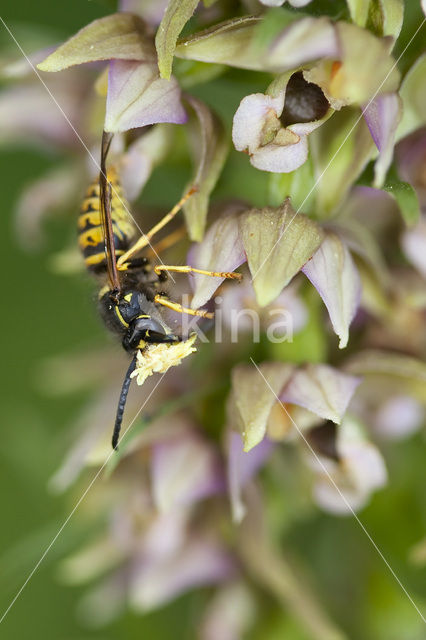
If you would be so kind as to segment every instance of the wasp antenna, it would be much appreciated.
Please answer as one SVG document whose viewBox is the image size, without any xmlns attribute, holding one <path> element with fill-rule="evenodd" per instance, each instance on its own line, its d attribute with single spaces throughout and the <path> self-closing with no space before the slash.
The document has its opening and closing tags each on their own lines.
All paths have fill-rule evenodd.
<svg viewBox="0 0 426 640">
<path fill-rule="evenodd" d="M 113 449 L 118 450 L 118 444 L 121 428 L 124 411 L 131 380 L 131 373 L 135 370 L 137 358 L 135 354 L 129 366 L 124 379 L 119 399 L 116 416 L 113 434 L 112 439 L 112 445 Z"/>
</svg>

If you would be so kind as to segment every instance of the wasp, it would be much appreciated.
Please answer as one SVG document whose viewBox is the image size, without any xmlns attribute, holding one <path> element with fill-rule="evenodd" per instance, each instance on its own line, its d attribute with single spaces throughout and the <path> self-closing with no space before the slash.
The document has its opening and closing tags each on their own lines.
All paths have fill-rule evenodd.
<svg viewBox="0 0 426 640">
<path fill-rule="evenodd" d="M 78 241 L 87 269 L 101 281 L 98 303 L 100 314 L 107 328 L 121 337 L 123 348 L 133 357 L 126 372 L 119 397 L 112 439 L 112 447 L 117 450 L 126 401 L 133 371 L 136 367 L 138 350 L 142 352 L 150 345 L 171 344 L 182 341 L 183 337 L 175 334 L 164 319 L 163 312 L 165 307 L 178 312 L 212 318 L 213 314 L 203 310 L 192 310 L 172 301 L 163 288 L 169 272 L 196 273 L 217 277 L 240 279 L 241 275 L 237 273 L 214 272 L 197 269 L 190 266 L 157 264 L 153 267 L 149 258 L 140 253 L 149 246 L 152 250 L 151 240 L 179 211 L 188 198 L 197 190 L 193 186 L 166 216 L 146 233 L 139 234 L 121 186 L 117 170 L 112 166 L 107 168 L 106 161 L 113 134 L 103 132 L 99 178 L 87 189 L 78 220 Z"/>
</svg>

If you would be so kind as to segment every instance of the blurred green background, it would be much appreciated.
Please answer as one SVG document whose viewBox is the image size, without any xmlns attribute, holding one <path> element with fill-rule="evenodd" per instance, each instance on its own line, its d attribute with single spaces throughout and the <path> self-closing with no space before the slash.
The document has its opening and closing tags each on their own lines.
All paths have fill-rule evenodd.
<svg viewBox="0 0 426 640">
<path fill-rule="evenodd" d="M 58 161 L 53 155 L 23 148 L 1 148 L 0 153 L 1 198 L 3 214 L 2 254 L 5 291 L 3 295 L 1 394 L 3 399 L 0 480 L 3 525 L 0 530 L 0 616 L 5 611 L 66 518 L 80 495 L 54 496 L 48 492 L 47 483 L 66 451 L 66 432 L 85 400 L 83 395 L 64 396 L 46 395 L 39 375 L 40 364 L 50 356 L 102 345 L 106 340 L 92 303 L 91 285 L 85 277 L 63 277 L 52 274 L 47 265 L 49 256 L 67 245 L 75 230 L 72 218 L 50 221 L 47 228 L 48 241 L 43 251 L 31 254 L 22 251 L 16 239 L 13 224 L 14 206 L 23 187 Z M 332 616 L 354 640 L 420 640 L 426 637 L 425 628 L 419 616 L 355 519 L 339 519 L 317 512 L 314 517 L 290 529 L 285 544 L 298 550 L 312 568 L 315 584 Z M 129 613 L 108 628 L 99 631 L 82 628 L 76 615 L 76 606 L 82 590 L 61 585 L 56 576 L 57 560 L 84 541 L 86 534 L 76 512 L 1 624 L 0 635 L 5 638 L 59 639 L 70 640 L 129 638 L 193 638 L 200 594 L 188 594 L 164 609 L 142 617 Z M 419 434 L 406 441 L 388 445 L 384 452 L 390 474 L 389 487 L 374 496 L 370 505 L 359 516 L 401 581 L 419 605 L 424 607 L 426 596 L 425 569 L 409 561 L 410 550 L 424 535 L 426 528 L 426 507 L 424 495 L 424 437 Z M 2 0 L 2 17 L 14 32 L 21 34 L 21 45 L 26 49 L 24 34 L 31 35 L 32 25 L 52 34 L 51 41 L 61 41 L 93 19 L 111 11 L 109 4 L 74 0 L 73 4 L 41 0 L 37 2 Z M 252 636 L 261 640 L 302 640 L 306 638 L 275 604 L 266 607 L 268 617 Z M 12 50 L 9 36 L 0 25 L 0 45 Z"/>
</svg>

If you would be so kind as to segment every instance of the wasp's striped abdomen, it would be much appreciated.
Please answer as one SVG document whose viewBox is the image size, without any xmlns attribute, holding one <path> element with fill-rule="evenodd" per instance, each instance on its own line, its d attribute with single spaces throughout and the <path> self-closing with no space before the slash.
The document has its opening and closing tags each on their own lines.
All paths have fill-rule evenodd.
<svg viewBox="0 0 426 640">
<path fill-rule="evenodd" d="M 86 266 L 90 271 L 98 273 L 105 271 L 107 267 L 105 252 L 105 244 L 100 205 L 100 188 L 98 179 L 88 187 L 78 220 L 78 242 L 84 258 Z M 136 234 L 136 228 L 128 212 L 129 206 L 125 198 L 115 169 L 110 168 L 107 173 L 107 178 L 111 185 L 111 215 L 114 238 L 115 253 L 117 258 L 128 250 Z"/>
</svg>

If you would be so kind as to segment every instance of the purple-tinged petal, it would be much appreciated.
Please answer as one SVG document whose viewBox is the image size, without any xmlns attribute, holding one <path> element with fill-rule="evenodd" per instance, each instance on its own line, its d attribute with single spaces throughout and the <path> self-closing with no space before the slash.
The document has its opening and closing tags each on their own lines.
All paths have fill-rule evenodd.
<svg viewBox="0 0 426 640">
<path fill-rule="evenodd" d="M 50 213 L 68 208 L 73 201 L 80 188 L 82 175 L 76 167 L 69 166 L 54 169 L 46 173 L 40 178 L 33 182 L 22 191 L 17 206 L 15 224 L 18 237 L 23 246 L 30 250 L 40 246 L 43 239 L 43 231 L 42 224 L 44 220 Z"/>
<path fill-rule="evenodd" d="M 169 0 L 169 1 L 156 34 L 155 42 L 158 58 L 158 67 L 162 78 L 169 79 L 171 75 L 175 48 L 177 40 L 184 26 L 192 16 L 198 4 L 198 0 Z"/>
<path fill-rule="evenodd" d="M 265 438 L 260 444 L 248 452 L 244 451 L 242 438 L 240 434 L 230 429 L 227 435 L 227 465 L 228 487 L 231 505 L 232 515 L 234 522 L 240 523 L 244 517 L 246 510 L 241 494 L 246 484 L 257 472 L 263 465 L 269 457 L 273 449 L 273 443 L 269 440 Z"/>
<path fill-rule="evenodd" d="M 134 61 L 121 61 L 117 60 L 110 63 L 105 123 L 105 130 L 111 132 L 121 132 L 133 128 L 164 122 L 183 124 L 186 120 L 186 114 L 181 103 L 179 86 L 174 78 L 168 80 L 160 79 L 156 65 Z"/>
<path fill-rule="evenodd" d="M 231 582 L 220 588 L 209 602 L 201 620 L 199 640 L 241 640 L 252 625 L 256 614 L 256 602 L 245 583 L 241 582 Z"/>
<path fill-rule="evenodd" d="M 148 155 L 137 146 L 132 145 L 125 154 L 119 158 L 119 167 L 121 183 L 127 200 L 131 201 L 136 199 L 150 176 L 152 169 L 152 162 Z"/>
<path fill-rule="evenodd" d="M 401 118 L 402 108 L 402 101 L 396 93 L 379 95 L 363 109 L 363 114 L 374 141 L 379 151 L 379 156 L 375 164 L 375 174 L 374 187 L 379 188 L 383 185 L 387 172 L 392 161 L 396 130 Z"/>
<path fill-rule="evenodd" d="M 291 365 L 275 362 L 264 362 L 259 366 L 260 372 L 253 364 L 247 365 L 239 365 L 232 370 L 232 392 L 230 400 L 230 416 L 231 426 L 241 430 L 244 444 L 244 452 L 248 452 L 262 441 L 265 435 L 269 416 L 273 405 L 277 402 L 277 397 L 292 374 L 293 369 Z"/>
<path fill-rule="evenodd" d="M 407 258 L 424 278 L 426 278 L 426 216 L 422 216 L 421 220 L 415 227 L 404 232 L 401 239 L 402 248 Z"/>
<path fill-rule="evenodd" d="M 327 365 L 319 364 L 309 364 L 294 373 L 289 382 L 280 394 L 281 401 L 301 406 L 324 419 L 327 419 L 339 424 L 356 389 L 360 382 L 360 378 L 349 375 Z"/>
<path fill-rule="evenodd" d="M 125 13 L 116 13 L 96 20 L 83 28 L 58 48 L 42 62 L 36 66 L 42 71 L 51 72 L 60 71 L 74 65 L 109 59 L 136 60 L 155 63 L 156 57 L 152 41 L 146 34 L 146 28 L 142 20 L 137 16 Z"/>
<path fill-rule="evenodd" d="M 147 611 L 160 606 L 171 600 L 178 595 L 190 589 L 204 585 L 214 584 L 229 579 L 235 575 L 235 562 L 229 554 L 213 540 L 193 539 L 188 539 L 187 544 L 172 557 L 160 558 L 153 562 L 149 562 L 149 559 L 133 567 L 133 574 L 130 587 L 130 599 L 132 607 L 138 611 Z"/>
<path fill-rule="evenodd" d="M 126 12 L 138 15 L 142 17 L 144 21 L 153 26 L 157 26 L 160 23 L 167 6 L 169 0 L 120 0 L 119 7 L 120 12 Z"/>
<path fill-rule="evenodd" d="M 233 271 L 241 265 L 246 259 L 244 250 L 239 232 L 238 213 L 242 206 L 237 206 L 221 217 L 210 227 L 201 243 L 194 245 L 191 249 L 188 264 L 200 269 L 214 271 Z M 225 278 L 219 278 L 194 274 L 194 295 L 190 306 L 195 309 L 203 305 L 208 301 Z"/>
<path fill-rule="evenodd" d="M 166 512 L 176 505 L 187 505 L 223 490 L 224 486 L 224 477 L 221 471 L 217 454 L 212 447 L 193 432 L 176 439 L 154 445 L 152 455 L 152 484 L 153 498 L 156 506 L 162 512 Z"/>
<path fill-rule="evenodd" d="M 336 234 L 328 233 L 317 252 L 301 269 L 318 291 L 327 308 L 333 328 L 339 339 L 339 348 L 346 348 L 349 336 L 349 326 L 354 316 L 359 304 L 361 292 L 361 284 L 359 275 L 352 258 L 346 246 Z"/>
<path fill-rule="evenodd" d="M 198 189 L 183 207 L 190 238 L 196 241 L 200 241 L 204 233 L 210 196 L 218 180 L 226 160 L 229 148 L 228 135 L 221 120 L 207 105 L 190 95 L 186 95 L 186 101 L 190 106 L 196 118 L 191 118 L 187 128 L 192 145 L 192 150 L 194 159 L 195 173 L 192 182 Z"/>
<path fill-rule="evenodd" d="M 168 558 L 173 558 L 179 551 L 185 543 L 187 535 L 188 522 L 190 515 L 190 508 L 179 506 L 177 508 L 166 513 L 160 513 L 150 524 L 148 528 L 144 531 L 142 547 L 143 557 L 150 562 L 161 562 Z"/>
<path fill-rule="evenodd" d="M 11 86 L 3 90 L 0 95 L 0 143 L 11 141 L 30 144 L 35 141 L 46 145 L 51 144 L 72 147 L 77 146 L 78 141 L 72 128 L 49 94 L 41 84 L 30 84 L 19 86 Z M 67 117 L 78 130 L 80 130 L 79 119 L 81 115 L 82 100 L 81 87 L 69 79 L 67 86 L 63 81 L 49 82 L 49 87 L 60 105 L 63 105 Z"/>
<path fill-rule="evenodd" d="M 322 229 L 313 221 L 302 214 L 295 214 L 288 199 L 277 209 L 267 208 L 260 210 L 254 209 L 242 215 L 240 219 L 240 227 L 244 248 L 246 253 L 258 304 L 263 307 L 268 305 L 280 294 L 282 290 L 300 270 L 321 244 L 323 237 Z"/>
<path fill-rule="evenodd" d="M 424 422 L 425 417 L 425 413 L 424 409 L 419 402 L 409 396 L 399 395 L 391 398 L 384 403 L 379 409 L 374 418 L 373 428 L 376 434 L 387 439 L 398 440 L 409 436 L 419 430 Z"/>
<path fill-rule="evenodd" d="M 265 124 L 270 114 L 275 117 L 280 116 L 282 112 L 284 104 L 284 93 L 282 92 L 276 98 L 260 93 L 248 95 L 241 102 L 234 116 L 233 121 L 232 137 L 235 148 L 239 151 L 248 151 L 249 154 L 256 152 L 263 143 L 263 139 Z"/>
<path fill-rule="evenodd" d="M 426 182 L 424 176 L 424 168 L 426 165 L 426 127 L 421 128 L 399 142 L 395 150 L 395 156 L 399 174 L 401 179 L 411 184 L 416 191 L 422 209 L 426 212 Z"/>
</svg>

